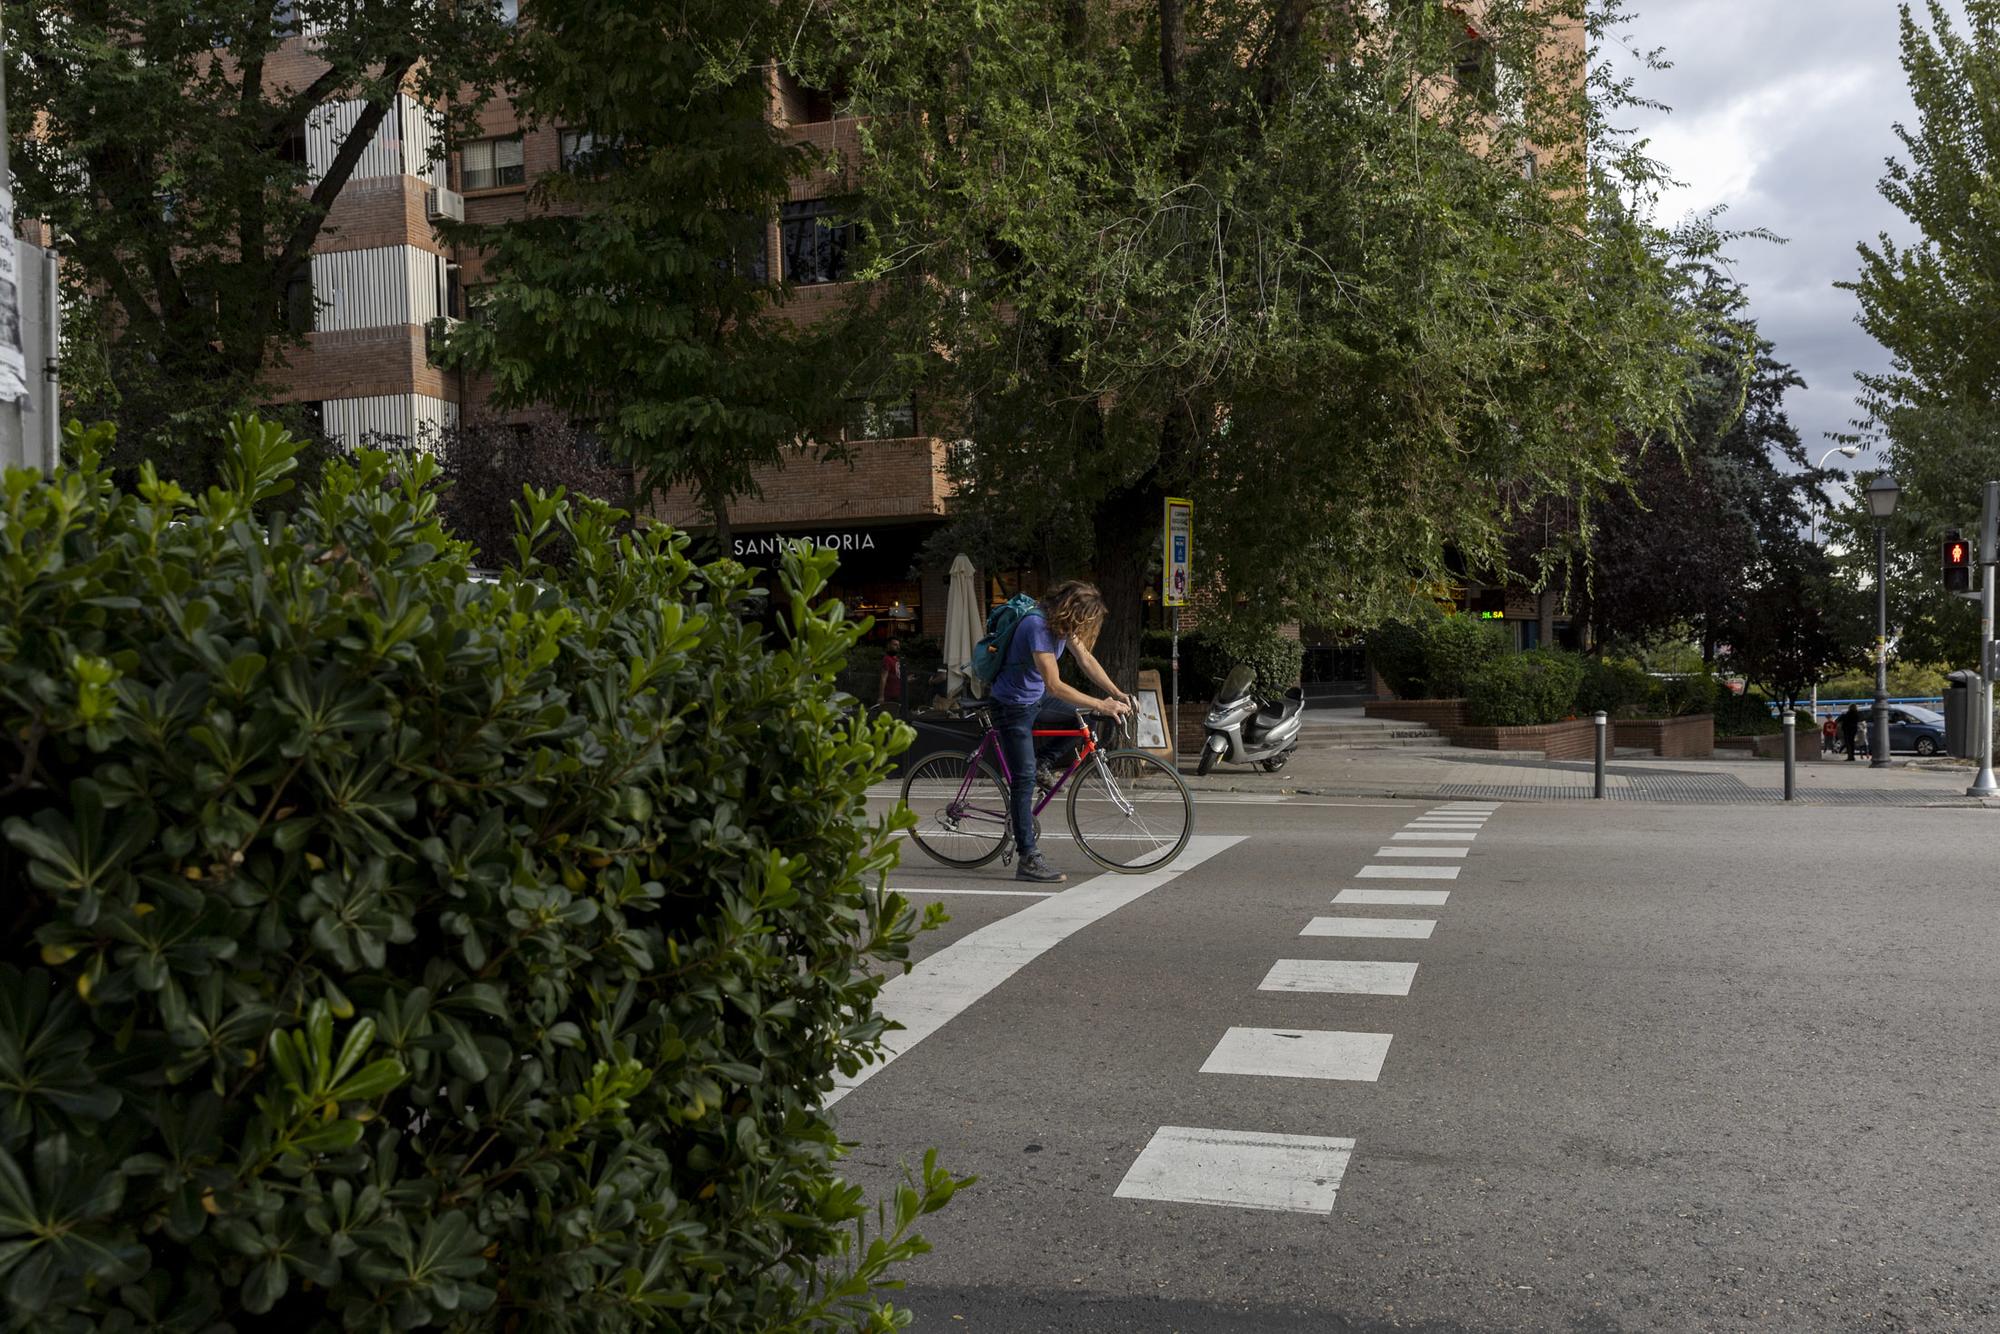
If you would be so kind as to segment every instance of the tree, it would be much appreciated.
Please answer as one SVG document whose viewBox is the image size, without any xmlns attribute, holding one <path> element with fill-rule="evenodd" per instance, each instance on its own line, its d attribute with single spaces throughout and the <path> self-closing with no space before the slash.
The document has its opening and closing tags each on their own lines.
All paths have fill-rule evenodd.
<svg viewBox="0 0 2000 1334">
<path fill-rule="evenodd" d="M 1667 238 L 1640 223 L 1628 202 L 1651 170 L 1603 122 L 1622 90 L 1585 72 L 1584 29 L 1603 30 L 1579 0 L 1495 0 L 1477 27 L 1446 5 L 1326 6 L 1291 0 L 1118 4 L 1103 0 L 854 0 L 829 9 L 828 77 L 837 69 L 866 119 L 860 179 L 876 275 L 913 275 L 884 294 L 882 316 L 905 330 L 896 346 L 936 350 L 920 368 L 924 390 L 975 446 L 956 455 L 960 512 L 990 532 L 1016 534 L 1021 562 L 1094 568 L 1112 604 L 1101 653 L 1115 672 L 1129 672 L 1165 494 L 1194 496 L 1203 579 L 1231 589 L 1237 617 L 1359 626 L 1407 604 L 1415 582 L 1443 571 L 1448 550 L 1502 565 L 1510 511 L 1549 491 L 1594 493 L 1619 474 L 1618 432 L 1674 420 L 1686 380 L 1687 313 L 1672 300 Z"/>
<path fill-rule="evenodd" d="M 1962 26 L 1938 0 L 1929 0 L 1920 19 L 1911 4 L 1901 6 L 1901 58 L 1919 121 L 1895 127 L 1905 155 L 1889 162 L 1879 189 L 1919 229 L 1919 240 L 1901 246 L 1886 235 L 1858 247 L 1862 270 L 1848 287 L 1861 303 L 1860 324 L 1892 355 L 1888 373 L 1860 375 L 1862 415 L 1849 439 L 1879 447 L 1904 492 L 1890 529 L 1892 618 L 1904 628 L 1904 654 L 1925 661 L 1972 661 L 1977 653 L 1977 617 L 1971 605 L 1945 595 L 1935 565 L 1936 542 L 1949 527 L 1976 533 L 1984 480 L 2000 477 L 2000 328 L 1991 317 L 2000 304 L 2000 199 L 1994 188 L 2000 152 L 1992 127 L 2000 120 L 2000 0 L 1966 0 Z M 1847 515 L 1856 560 L 1873 578 L 1873 525 L 1857 502 Z"/>
<path fill-rule="evenodd" d="M 1794 703 L 1812 687 L 1825 681 L 1835 669 L 1853 665 L 1862 655 L 1872 635 L 1866 596 L 1845 578 L 1824 549 L 1793 536 L 1769 541 L 1757 566 L 1747 572 L 1741 593 L 1712 631 L 1728 645 L 1727 663 L 1781 704 Z"/>
<path fill-rule="evenodd" d="M 1746 289 L 1711 266 L 1693 271 L 1685 298 L 1704 335 L 1691 393 L 1675 428 L 1626 440 L 1625 483 L 1595 506 L 1563 511 L 1564 523 L 1524 534 L 1526 551 L 1515 564 L 1529 564 L 1554 535 L 1567 540 L 1581 534 L 1567 571 L 1572 608 L 1602 637 L 1638 643 L 1668 635 L 1691 634 L 1708 661 L 1742 619 L 1742 599 L 1754 585 L 1801 578 L 1806 545 L 1798 540 L 1830 475 L 1812 470 L 1803 443 L 1784 410 L 1785 395 L 1804 383 L 1749 318 Z"/>
<path fill-rule="evenodd" d="M 297 288 L 336 199 L 403 91 L 441 111 L 440 130 L 464 126 L 493 82 L 493 62 L 508 37 L 495 5 L 414 0 L 292 0 L 26 0 L 7 13 L 12 164 L 21 216 L 47 220 L 66 259 L 68 392 L 76 414 L 117 423 L 122 461 L 149 456 L 190 486 L 212 478 L 222 421 L 265 393 L 267 377 L 311 324 L 311 307 Z M 307 131 L 320 107 L 353 104 L 322 171 L 313 171 Z"/>
<path fill-rule="evenodd" d="M 443 487 L 438 496 L 439 516 L 454 535 L 472 545 L 477 562 L 489 568 L 517 563 L 515 541 L 525 488 L 578 498 L 588 497 L 616 504 L 628 499 L 632 474 L 609 458 L 602 443 L 595 435 L 558 422 L 543 421 L 517 427 L 475 421 L 446 432 L 428 449 L 438 460 Z M 545 561 L 565 563 L 573 554 L 563 536 L 555 534 L 539 556 Z"/>
<path fill-rule="evenodd" d="M 756 492 L 756 469 L 803 458 L 793 450 L 838 421 L 847 375 L 846 356 L 836 363 L 834 341 L 784 317 L 785 286 L 768 282 L 764 232 L 793 180 L 821 161 L 805 143 L 790 141 L 766 115 L 771 61 L 811 7 L 800 0 L 747 4 L 734 0 L 700 0 L 665 11 L 604 0 L 539 0 L 507 70 L 517 109 L 526 123 L 587 130 L 591 147 L 537 186 L 529 216 L 498 225 L 454 229 L 460 240 L 485 250 L 488 286 L 475 319 L 459 329 L 452 356 L 492 375 L 498 407 L 542 405 L 589 425 L 638 470 L 645 491 L 690 487 L 727 551 L 732 498 Z"/>
</svg>

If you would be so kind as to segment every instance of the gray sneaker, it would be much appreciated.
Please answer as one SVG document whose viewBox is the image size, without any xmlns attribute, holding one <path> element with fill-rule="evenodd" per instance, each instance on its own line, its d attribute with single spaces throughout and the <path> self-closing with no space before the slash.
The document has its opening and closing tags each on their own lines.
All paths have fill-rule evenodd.
<svg viewBox="0 0 2000 1334">
<path fill-rule="evenodd" d="M 1066 874 L 1055 869 L 1037 852 L 1021 859 L 1015 870 L 1015 879 L 1039 883 L 1063 883 L 1067 880 Z"/>
</svg>

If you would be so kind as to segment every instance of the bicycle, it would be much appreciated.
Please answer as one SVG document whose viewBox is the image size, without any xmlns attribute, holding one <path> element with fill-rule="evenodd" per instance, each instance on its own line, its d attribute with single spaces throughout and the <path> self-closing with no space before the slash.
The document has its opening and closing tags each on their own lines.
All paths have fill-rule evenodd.
<svg viewBox="0 0 2000 1334">
<path fill-rule="evenodd" d="M 1126 748 L 1103 750 L 1088 723 L 1077 729 L 1035 729 L 1035 738 L 1082 738 L 1068 769 L 1040 795 L 1034 810 L 1039 832 L 1039 814 L 1066 788 L 1066 819 L 1079 848 L 1095 863 L 1113 872 L 1140 873 L 1167 866 L 1185 847 L 1193 831 L 1193 800 L 1188 788 L 1173 768 L 1147 752 Z M 909 768 L 902 787 L 902 802 L 919 816 L 910 837 L 930 858 L 957 868 L 979 867 L 1000 856 L 1007 865 L 1013 856 L 1009 803 L 1010 775 L 991 716 L 982 708 L 973 715 L 985 732 L 971 752 L 938 751 Z"/>
</svg>

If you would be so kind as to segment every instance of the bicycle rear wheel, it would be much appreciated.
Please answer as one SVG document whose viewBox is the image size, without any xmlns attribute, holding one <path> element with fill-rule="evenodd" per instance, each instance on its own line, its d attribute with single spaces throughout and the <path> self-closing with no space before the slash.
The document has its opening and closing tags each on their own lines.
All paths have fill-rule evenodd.
<svg viewBox="0 0 2000 1334">
<path fill-rule="evenodd" d="M 926 757 L 907 770 L 901 793 L 903 803 L 918 817 L 909 838 L 930 857 L 949 866 L 969 869 L 992 861 L 1011 841 L 1007 791 L 994 767 L 982 760 L 968 785 L 968 758 L 964 753 L 939 752 Z"/>
<path fill-rule="evenodd" d="M 1164 868 L 1181 853 L 1193 832 L 1194 813 L 1191 793 L 1174 768 L 1142 751 L 1124 750 L 1098 754 L 1078 772 L 1069 789 L 1067 818 L 1080 849 L 1096 863 L 1114 872 L 1137 873 Z"/>
</svg>

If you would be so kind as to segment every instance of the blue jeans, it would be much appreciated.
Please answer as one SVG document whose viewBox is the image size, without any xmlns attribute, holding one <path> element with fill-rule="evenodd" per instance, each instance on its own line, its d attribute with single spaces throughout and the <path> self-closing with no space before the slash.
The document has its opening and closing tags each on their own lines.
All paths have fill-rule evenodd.
<svg viewBox="0 0 2000 1334">
<path fill-rule="evenodd" d="M 1009 812 L 1017 853 L 1024 859 L 1038 852 L 1034 825 L 1035 777 L 1038 756 L 1052 760 L 1075 746 L 1080 738 L 1046 738 L 1039 746 L 1032 734 L 1035 729 L 1076 729 L 1082 726 L 1078 709 L 1045 696 L 1035 704 L 1019 705 L 995 701 L 989 706 L 1010 783 Z"/>
</svg>

